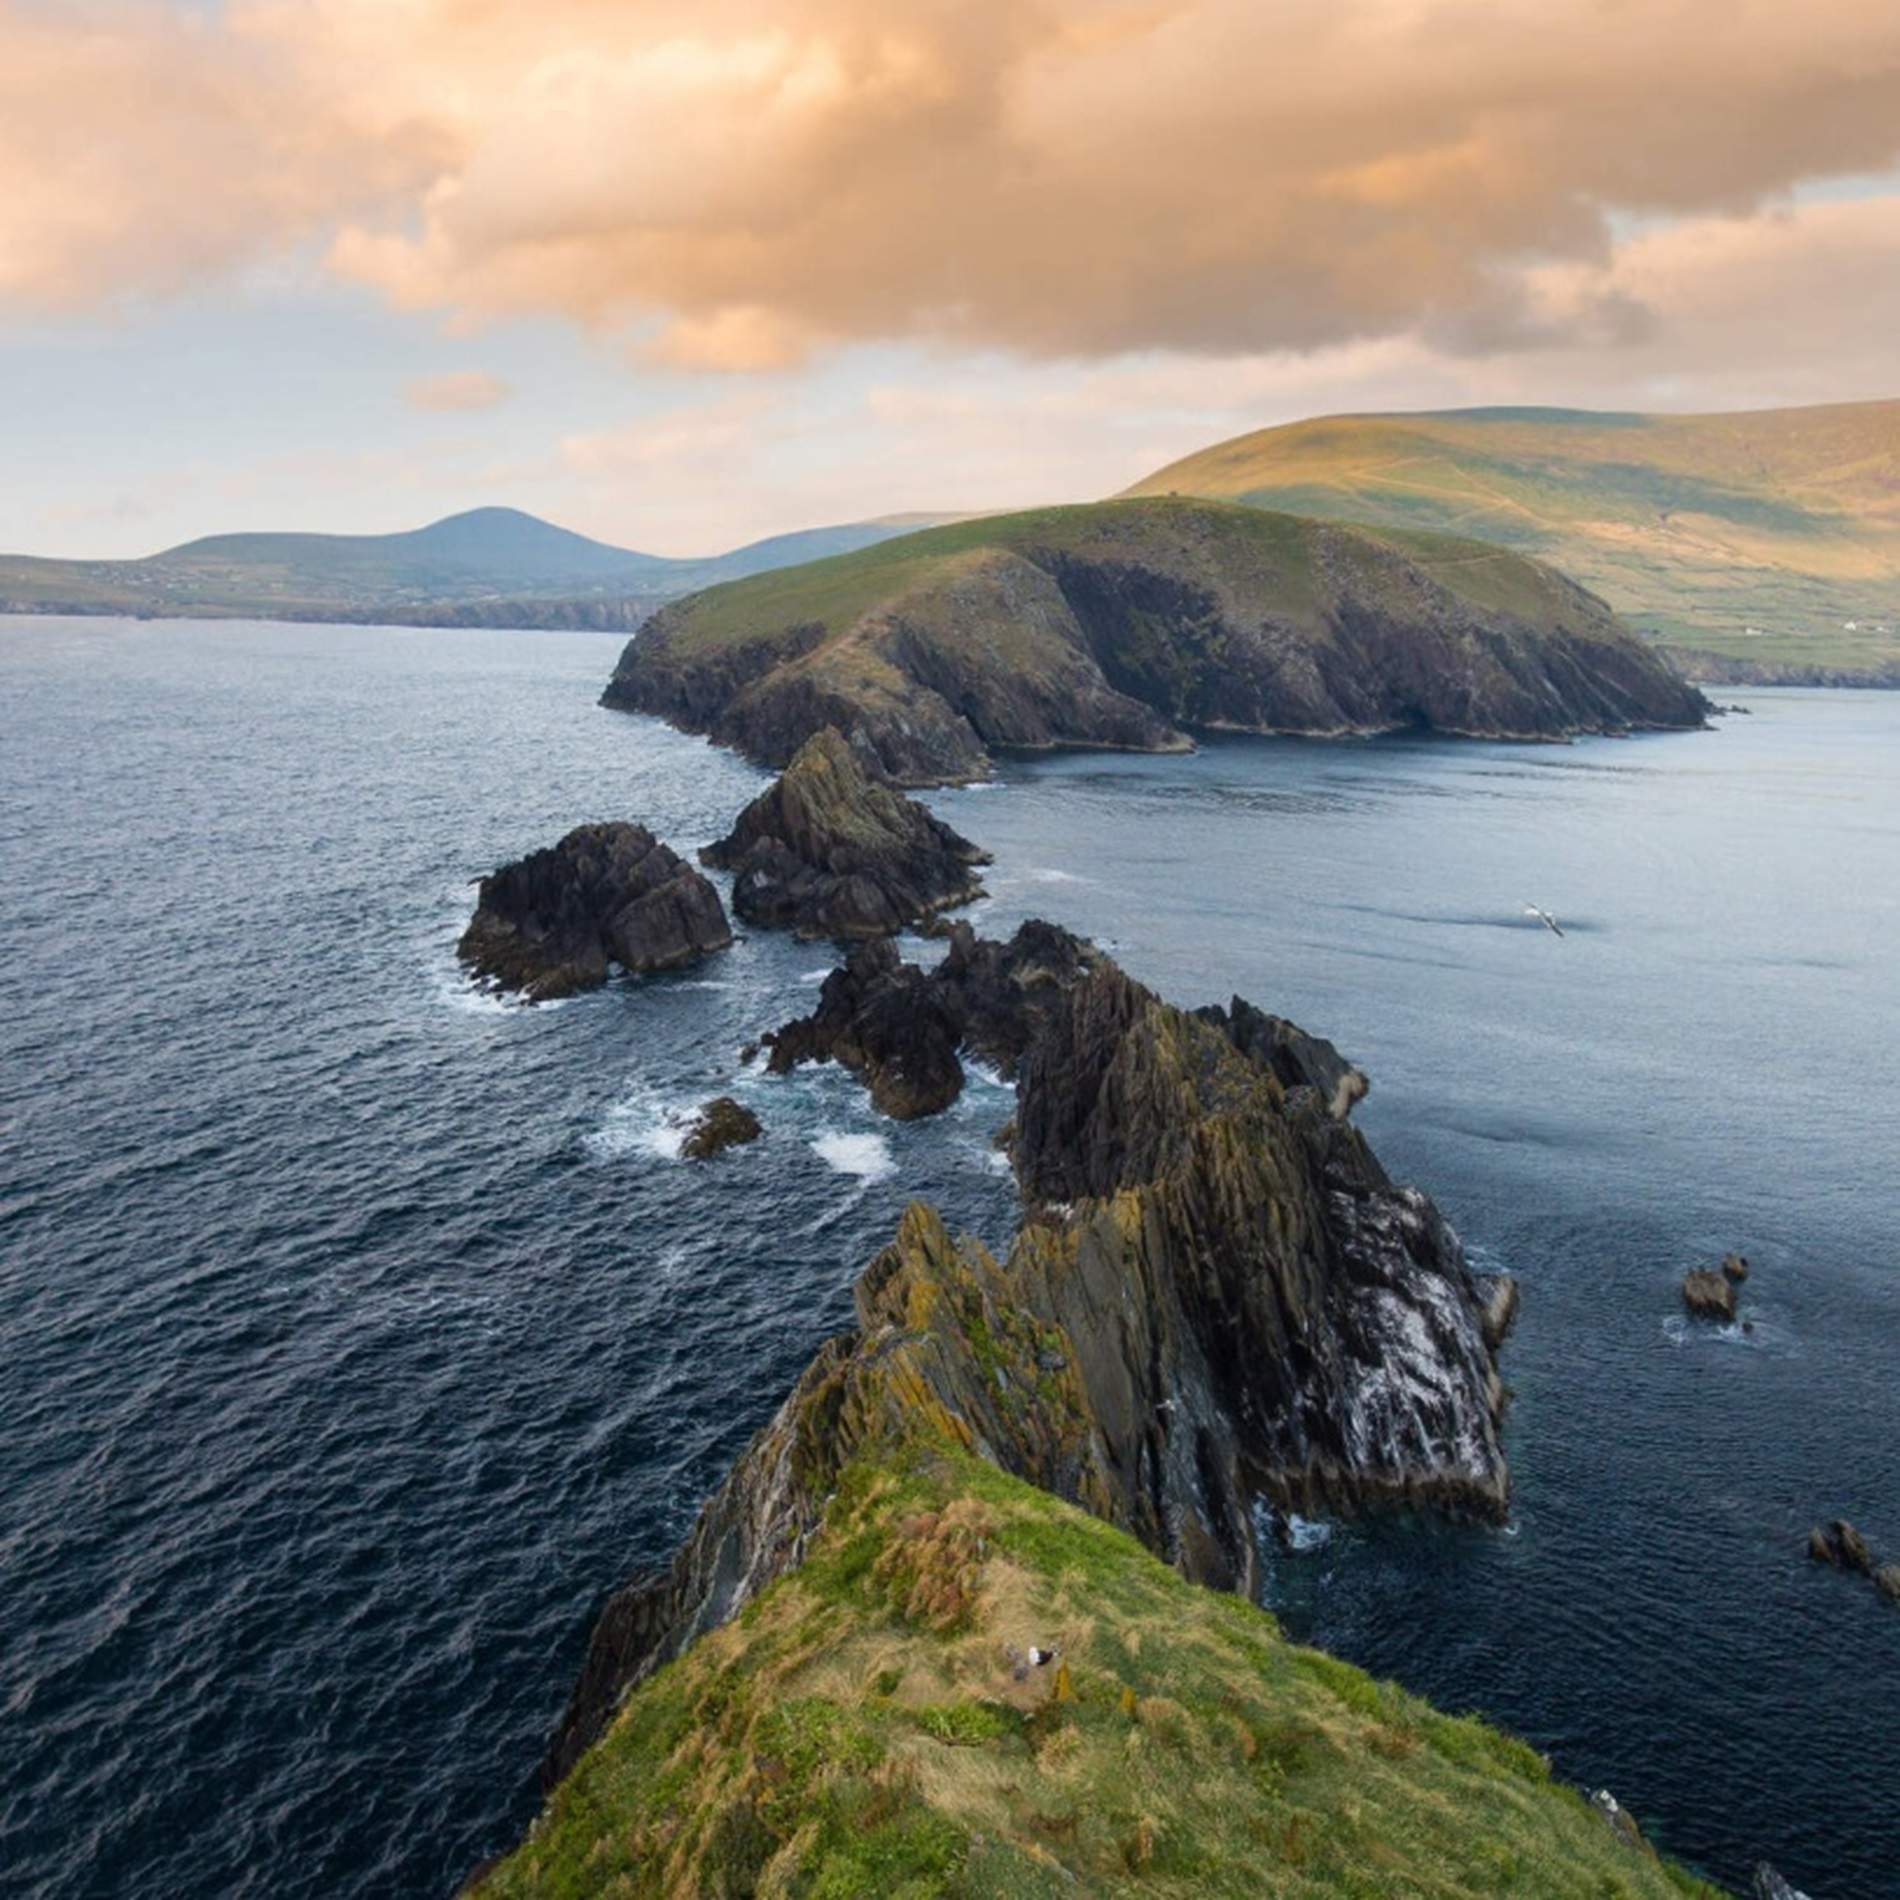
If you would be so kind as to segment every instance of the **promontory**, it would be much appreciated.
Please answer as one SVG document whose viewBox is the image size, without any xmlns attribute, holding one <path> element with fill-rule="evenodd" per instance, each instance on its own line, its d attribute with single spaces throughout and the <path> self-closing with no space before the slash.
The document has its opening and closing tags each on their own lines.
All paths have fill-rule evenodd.
<svg viewBox="0 0 1900 1900">
<path fill-rule="evenodd" d="M 827 725 L 899 785 L 963 781 L 987 773 L 992 748 L 1186 750 L 1196 729 L 1338 735 L 1407 729 L 1516 740 L 1701 725 L 1708 703 L 1600 600 L 1541 562 L 1481 543 L 1390 528 L 1366 528 L 1215 502 L 1159 496 L 998 516 L 941 526 L 847 554 L 711 588 L 660 608 L 626 647 L 602 703 L 657 714 L 778 768 Z"/>
</svg>

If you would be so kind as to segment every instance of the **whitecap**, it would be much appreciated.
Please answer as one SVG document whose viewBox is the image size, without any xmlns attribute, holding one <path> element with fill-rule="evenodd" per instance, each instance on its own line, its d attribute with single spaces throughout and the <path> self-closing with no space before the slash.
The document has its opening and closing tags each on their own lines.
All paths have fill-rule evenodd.
<svg viewBox="0 0 1900 1900">
<path fill-rule="evenodd" d="M 599 1160 L 614 1160 L 642 1154 L 658 1160 L 678 1161 L 697 1112 L 695 1105 L 668 1105 L 658 1102 L 649 1092 L 641 1091 L 610 1107 L 604 1123 L 583 1138 L 583 1145 Z"/>
<path fill-rule="evenodd" d="M 966 1054 L 962 1059 L 967 1081 L 973 1082 L 989 1088 L 1014 1093 L 1015 1084 L 1003 1076 L 1001 1072 L 979 1060 Z"/>
<path fill-rule="evenodd" d="M 813 985 L 821 984 L 832 972 L 830 966 L 820 969 L 801 972 L 797 980 L 800 984 Z"/>
<path fill-rule="evenodd" d="M 1308 1519 L 1289 1511 L 1284 1518 L 1283 1534 L 1287 1547 L 1295 1553 L 1305 1553 L 1324 1548 L 1330 1541 L 1333 1533 L 1330 1525 L 1322 1521 Z"/>
<path fill-rule="evenodd" d="M 1082 884 L 1090 881 L 1078 874 L 1051 867 L 1030 867 L 1023 874 L 1029 881 L 1047 884 Z"/>
<path fill-rule="evenodd" d="M 835 1171 L 869 1182 L 886 1178 L 895 1172 L 896 1164 L 887 1140 L 880 1134 L 827 1131 L 809 1143 L 814 1153 Z"/>
</svg>

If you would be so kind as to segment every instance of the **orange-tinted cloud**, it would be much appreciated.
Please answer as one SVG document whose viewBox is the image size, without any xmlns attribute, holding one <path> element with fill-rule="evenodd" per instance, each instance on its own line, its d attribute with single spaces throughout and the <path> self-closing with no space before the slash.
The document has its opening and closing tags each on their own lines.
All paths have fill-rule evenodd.
<svg viewBox="0 0 1900 1900">
<path fill-rule="evenodd" d="M 1413 335 L 1454 354 L 1573 344 L 1639 349 L 1657 319 L 1617 219 L 1745 218 L 1801 181 L 1886 168 L 1900 155 L 1900 14 L 1880 0 L 1139 0 L 537 0 L 232 0 L 216 25 L 133 0 L 44 7 L 0 0 L 0 175 L 25 187 L 0 195 L 0 296 L 81 299 L 177 283 L 267 247 L 323 235 L 332 269 L 406 306 L 470 318 L 545 311 L 634 332 L 656 359 L 678 365 L 771 370 L 826 344 L 898 337 L 1046 355 L 1318 349 L 1358 338 Z"/>
<path fill-rule="evenodd" d="M 412 380 L 405 388 L 405 398 L 411 406 L 425 411 L 462 412 L 490 409 L 505 401 L 512 392 L 509 385 L 500 378 L 483 371 L 463 371 L 427 376 Z"/>
</svg>

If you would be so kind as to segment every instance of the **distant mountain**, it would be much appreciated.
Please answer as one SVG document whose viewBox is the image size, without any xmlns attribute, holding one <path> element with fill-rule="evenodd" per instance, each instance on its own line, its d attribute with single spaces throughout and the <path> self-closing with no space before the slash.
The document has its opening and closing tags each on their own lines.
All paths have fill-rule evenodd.
<svg viewBox="0 0 1900 1900">
<path fill-rule="evenodd" d="M 515 509 L 492 507 L 463 512 L 414 531 L 363 536 L 298 533 L 241 533 L 206 537 L 133 561 L 70 561 L 0 555 L 0 611 L 371 621 L 626 627 L 638 623 L 658 602 L 716 582 L 871 545 L 941 516 L 852 523 L 780 535 L 704 559 L 673 559 L 610 546 Z"/>
<path fill-rule="evenodd" d="M 1881 402 L 1696 416 L 1521 408 L 1334 416 L 1254 432 L 1213 446 L 1155 472 L 1127 493 L 1203 495 L 1376 526 L 1423 528 L 1477 537 L 1548 559 L 1648 630 L 1675 643 L 1777 663 L 1875 666 L 1900 656 L 1900 402 Z"/>
</svg>

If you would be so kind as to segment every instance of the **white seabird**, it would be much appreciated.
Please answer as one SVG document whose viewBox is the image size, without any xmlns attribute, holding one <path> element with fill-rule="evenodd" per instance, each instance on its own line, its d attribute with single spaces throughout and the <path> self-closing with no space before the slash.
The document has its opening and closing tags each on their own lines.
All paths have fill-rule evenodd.
<svg viewBox="0 0 1900 1900">
<path fill-rule="evenodd" d="M 1523 907 L 1525 915 L 1536 919 L 1557 936 L 1561 938 L 1565 934 L 1552 914 L 1534 904 L 1526 902 Z"/>
</svg>

